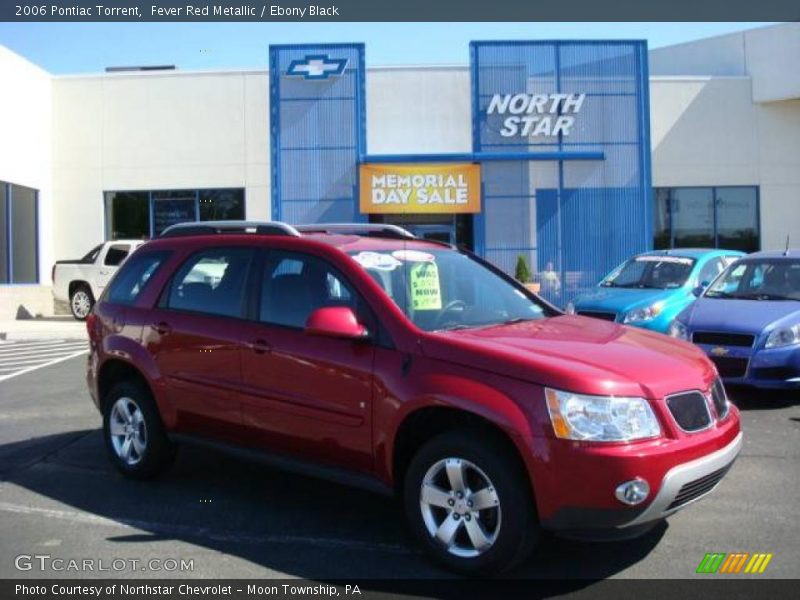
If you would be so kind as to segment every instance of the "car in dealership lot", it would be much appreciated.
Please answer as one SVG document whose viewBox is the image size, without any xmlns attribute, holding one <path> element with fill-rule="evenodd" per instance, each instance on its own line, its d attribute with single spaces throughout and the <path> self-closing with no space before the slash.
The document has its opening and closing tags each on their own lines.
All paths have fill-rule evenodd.
<svg viewBox="0 0 800 600">
<path fill-rule="evenodd" d="M 545 528 L 573 536 L 634 537 L 709 493 L 722 479 L 743 446 L 739 417 L 711 363 L 698 347 L 651 332 L 560 312 L 485 260 L 441 242 L 421 240 L 395 225 L 361 224 L 291 226 L 281 223 L 207 222 L 174 226 L 136 252 L 117 273 L 86 322 L 90 341 L 86 383 L 101 415 L 108 457 L 119 471 L 132 478 L 155 477 L 169 465 L 179 444 L 199 441 L 304 472 L 399 495 L 411 529 L 424 549 L 443 566 L 467 574 L 496 574 L 523 561 Z"/>
<path fill-rule="evenodd" d="M 132 251 L 145 242 L 141 240 L 116 240 L 105 242 L 94 247 L 81 258 L 74 260 L 59 260 L 53 265 L 51 274 L 52 282 L 52 293 L 55 300 L 69 303 L 70 309 L 74 318 L 81 321 L 86 319 L 94 304 L 117 269 Z"/>
<path fill-rule="evenodd" d="M 617 267 L 599 282 L 596 290 L 578 297 L 566 307 L 566 312 L 607 320 L 667 333 L 670 324 L 679 313 L 694 301 L 710 282 L 730 264 L 745 253 L 737 251 L 710 249 L 673 249 L 647 252 L 634 256 Z"/>
<path fill-rule="evenodd" d="M 784 252 L 758 252 L 741 259 L 732 265 L 688 308 L 682 312 L 670 326 L 669 335 L 698 344 L 715 364 L 722 378 L 727 383 L 749 385 L 764 388 L 800 388 L 800 250 L 788 250 Z"/>
</svg>

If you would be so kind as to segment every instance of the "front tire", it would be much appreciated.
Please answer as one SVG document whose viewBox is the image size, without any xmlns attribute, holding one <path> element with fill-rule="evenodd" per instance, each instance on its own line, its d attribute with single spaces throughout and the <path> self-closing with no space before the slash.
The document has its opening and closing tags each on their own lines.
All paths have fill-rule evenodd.
<svg viewBox="0 0 800 600">
<path fill-rule="evenodd" d="M 450 570 L 469 575 L 497 575 L 518 565 L 529 555 L 539 536 L 538 522 L 526 475 L 516 456 L 504 444 L 480 432 L 453 431 L 441 434 L 422 446 L 410 463 L 404 483 L 404 506 L 411 529 L 423 547 L 436 562 Z"/>
<path fill-rule="evenodd" d="M 95 300 L 90 288 L 84 284 L 80 284 L 75 287 L 70 296 L 70 308 L 73 316 L 76 320 L 85 321 L 94 306 Z"/>
<path fill-rule="evenodd" d="M 107 452 L 112 463 L 124 476 L 136 479 L 149 479 L 155 477 L 171 465 L 176 451 L 175 446 L 168 439 L 152 396 L 145 386 L 135 381 L 124 381 L 112 387 L 104 400 L 103 429 Z"/>
</svg>

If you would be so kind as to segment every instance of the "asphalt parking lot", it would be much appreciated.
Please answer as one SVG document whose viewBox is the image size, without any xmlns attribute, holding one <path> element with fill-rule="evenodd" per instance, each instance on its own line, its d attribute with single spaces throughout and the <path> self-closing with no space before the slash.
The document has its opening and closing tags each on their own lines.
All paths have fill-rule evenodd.
<svg viewBox="0 0 800 600">
<path fill-rule="evenodd" d="M 84 355 L 0 381 L 0 577 L 216 577 L 235 578 L 290 577 L 315 578 L 432 578 L 449 576 L 429 564 L 410 543 L 398 508 L 391 500 L 364 492 L 239 461 L 206 449 L 183 447 L 173 470 L 156 482 L 132 482 L 119 477 L 106 460 L 99 428 L 100 419 L 87 394 L 84 382 Z M 800 523 L 797 500 L 800 495 L 800 402 L 797 395 L 731 390 L 742 411 L 746 440 L 742 455 L 712 496 L 686 509 L 641 539 L 611 543 L 583 543 L 547 538 L 529 562 L 512 575 L 516 577 L 573 578 L 691 578 L 706 552 L 768 552 L 774 555 L 763 577 L 800 577 Z M 21 554 L 83 559 L 125 559 L 127 566 L 118 572 L 63 573 L 37 567 L 22 572 L 15 567 L 15 558 Z M 141 564 L 152 559 L 193 561 L 190 572 L 141 570 Z"/>
</svg>

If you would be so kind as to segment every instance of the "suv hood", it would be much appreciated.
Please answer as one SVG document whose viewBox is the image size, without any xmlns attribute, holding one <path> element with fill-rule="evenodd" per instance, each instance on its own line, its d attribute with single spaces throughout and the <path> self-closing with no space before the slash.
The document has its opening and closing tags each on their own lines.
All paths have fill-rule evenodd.
<svg viewBox="0 0 800 600">
<path fill-rule="evenodd" d="M 706 331 L 748 333 L 757 335 L 784 320 L 788 326 L 800 320 L 800 302 L 795 301 L 745 300 L 700 297 L 681 317 L 681 321 L 686 322 L 692 331 Z"/>
<path fill-rule="evenodd" d="M 561 389 L 591 394 L 605 395 L 661 397 L 670 393 L 691 389 L 708 389 L 716 375 L 713 366 L 700 349 L 688 343 L 649 331 L 585 317 L 568 315 L 501 326 L 430 333 L 422 340 L 422 351 L 426 356 Z"/>
</svg>

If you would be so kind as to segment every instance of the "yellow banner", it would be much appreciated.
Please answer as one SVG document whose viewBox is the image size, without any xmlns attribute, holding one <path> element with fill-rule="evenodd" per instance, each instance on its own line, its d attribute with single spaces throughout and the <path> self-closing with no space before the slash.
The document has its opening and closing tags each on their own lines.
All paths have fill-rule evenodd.
<svg viewBox="0 0 800 600">
<path fill-rule="evenodd" d="M 360 164 L 360 211 L 365 214 L 376 213 L 408 214 L 419 213 L 480 213 L 480 168 L 478 164 L 461 163 L 457 164 Z"/>
</svg>

